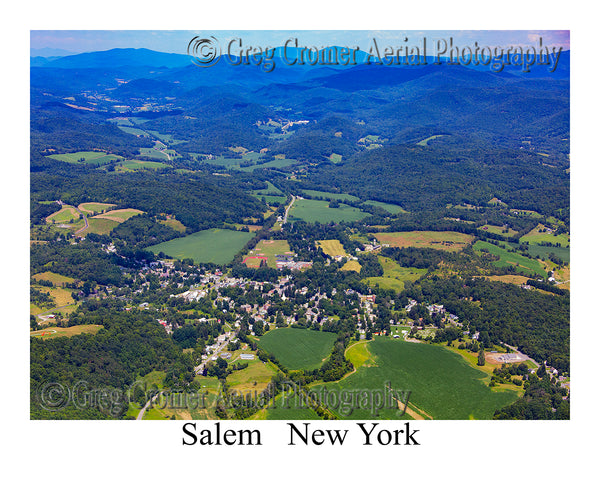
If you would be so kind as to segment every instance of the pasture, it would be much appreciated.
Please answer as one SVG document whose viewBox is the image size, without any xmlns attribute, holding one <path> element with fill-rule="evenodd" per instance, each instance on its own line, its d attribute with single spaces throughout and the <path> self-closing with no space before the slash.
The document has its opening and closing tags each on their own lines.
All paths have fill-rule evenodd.
<svg viewBox="0 0 600 480">
<path fill-rule="evenodd" d="M 248 367 L 234 372 L 227 376 L 227 382 L 231 389 L 240 394 L 254 393 L 255 391 L 259 393 L 265 389 L 271 380 L 271 377 L 277 373 L 277 369 L 268 363 L 266 365 L 255 356 L 255 359 L 247 361 L 243 360 L 238 363 L 248 363 Z M 246 351 L 243 353 L 256 353 Z M 231 362 L 232 365 L 238 362 Z"/>
<path fill-rule="evenodd" d="M 369 357 L 364 360 L 365 352 L 357 351 L 363 362 L 356 372 L 337 382 L 325 384 L 328 390 L 343 389 L 348 391 L 369 389 L 385 391 L 388 381 L 394 390 L 410 391 L 409 405 L 414 410 L 420 410 L 424 416 L 430 416 L 436 419 L 491 419 L 495 410 L 513 402 L 517 397 L 517 393 L 513 391 L 494 392 L 486 385 L 489 375 L 472 367 L 459 355 L 439 346 L 434 345 L 400 341 L 385 337 L 375 337 L 367 346 Z M 339 416 L 350 420 L 374 418 L 369 409 L 355 410 L 349 417 Z M 379 419 L 403 419 L 397 409 L 384 409 L 379 412 Z"/>
<path fill-rule="evenodd" d="M 334 333 L 295 328 L 288 327 L 271 330 L 260 338 L 259 346 L 266 351 L 273 354 L 284 366 L 292 370 L 312 370 L 320 367 L 325 360 L 331 353 L 336 337 Z"/>
<path fill-rule="evenodd" d="M 309 223 L 313 223 L 317 222 L 324 223 L 335 222 L 333 223 L 346 222 L 351 222 L 363 219 L 370 214 L 344 204 L 340 204 L 338 208 L 329 208 L 329 201 L 324 201 L 304 199 L 300 199 L 295 201 L 289 212 L 289 220 L 293 221 L 296 219 L 303 220 Z"/>
<path fill-rule="evenodd" d="M 543 277 L 546 275 L 545 271 L 540 261 L 525 257 L 515 252 L 511 252 L 496 245 L 480 240 L 473 245 L 474 250 L 480 252 L 485 249 L 490 253 L 500 258 L 492 263 L 498 267 L 503 267 L 514 266 L 517 272 L 527 273 L 529 274 L 534 273 Z"/>
<path fill-rule="evenodd" d="M 406 247 L 431 248 L 450 251 L 457 251 L 461 250 L 469 244 L 473 239 L 471 235 L 450 231 L 412 231 L 408 232 L 385 232 L 374 234 L 381 244 L 388 244 L 393 247 L 405 248 Z"/>
<path fill-rule="evenodd" d="M 440 135 L 433 135 L 418 142 L 417 143 L 416 145 L 421 146 L 428 146 L 429 142 L 438 138 L 444 137 L 448 135 L 438 134 Z"/>
<path fill-rule="evenodd" d="M 283 192 L 269 181 L 267 181 L 267 187 L 266 189 L 256 190 L 253 191 L 253 194 L 258 195 L 283 195 Z"/>
<path fill-rule="evenodd" d="M 234 256 L 254 235 L 253 233 L 233 230 L 229 230 L 213 228 L 213 229 L 204 230 L 152 246 L 146 249 L 157 254 L 161 252 L 178 259 L 190 258 L 196 262 L 201 263 L 214 263 L 219 265 L 223 265 L 230 262 Z"/>
<path fill-rule="evenodd" d="M 99 166 L 119 160 L 124 158 L 120 156 L 96 151 L 81 151 L 73 153 L 57 154 L 50 155 L 47 157 L 57 160 L 73 164 L 79 163 Z"/>
<path fill-rule="evenodd" d="M 115 220 L 104 217 L 94 217 L 92 218 L 88 218 L 88 228 L 80 232 L 80 235 L 84 236 L 90 233 L 101 235 L 105 235 L 111 232 L 120 222 Z"/>
<path fill-rule="evenodd" d="M 186 229 L 185 225 L 184 225 L 178 220 L 168 215 L 166 220 L 158 220 L 158 223 L 161 223 L 181 233 L 185 233 Z"/>
<path fill-rule="evenodd" d="M 252 172 L 257 169 L 272 168 L 283 168 L 288 167 L 297 163 L 297 160 L 284 158 L 277 158 L 273 160 L 265 163 L 259 164 L 255 164 L 250 166 L 242 167 L 237 167 L 241 170 L 247 172 Z"/>
<path fill-rule="evenodd" d="M 172 168 L 170 165 L 163 163 L 151 161 L 135 160 L 128 160 L 118 163 L 115 167 L 115 171 L 120 172 L 127 172 L 141 170 L 155 170 L 167 168 Z M 161 159 L 165 160 L 166 156 L 162 155 Z"/>
<path fill-rule="evenodd" d="M 382 256 L 378 256 L 378 260 L 384 271 L 383 276 L 373 277 L 368 277 L 363 281 L 372 286 L 378 284 L 380 288 L 388 289 L 392 289 L 398 292 L 404 290 L 406 281 L 413 282 L 417 280 L 427 273 L 427 269 L 421 269 L 410 267 L 403 267 L 393 260 L 387 257 Z"/>
</svg>

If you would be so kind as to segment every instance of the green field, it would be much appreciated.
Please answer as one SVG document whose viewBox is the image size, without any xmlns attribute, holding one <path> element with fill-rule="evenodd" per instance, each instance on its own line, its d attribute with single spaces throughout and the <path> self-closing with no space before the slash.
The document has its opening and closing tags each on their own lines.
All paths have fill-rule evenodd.
<svg viewBox="0 0 600 480">
<path fill-rule="evenodd" d="M 347 194 L 333 193 L 321 191 L 311 190 L 302 190 L 303 193 L 312 197 L 321 197 L 325 199 L 331 200 L 350 201 L 361 201 L 358 197 L 351 195 Z"/>
<path fill-rule="evenodd" d="M 253 194 L 258 195 L 282 195 L 283 193 L 281 190 L 271 183 L 272 182 L 267 181 L 267 188 L 265 189 L 259 190 L 255 190 L 254 189 Z"/>
<path fill-rule="evenodd" d="M 547 259 L 550 253 L 554 254 L 561 259 L 566 262 L 570 262 L 570 248 L 558 247 L 553 247 L 543 246 L 535 244 L 530 244 L 528 247 L 529 254 L 542 258 Z"/>
<path fill-rule="evenodd" d="M 410 391 L 409 405 L 436 419 L 491 419 L 495 410 L 515 401 L 518 393 L 511 391 L 494 392 L 485 384 L 490 376 L 470 366 L 460 355 L 439 346 L 400 341 L 384 337 L 377 337 L 367 345 L 370 356 L 356 372 L 337 382 L 325 384 L 328 390 L 336 388 L 350 391 L 371 389 L 385 392 L 388 381 L 393 389 Z M 368 409 L 356 410 L 347 417 L 340 414 L 340 418 L 357 419 L 367 419 L 374 418 Z M 379 419 L 400 419 L 407 418 L 398 416 L 399 410 L 384 409 L 379 412 Z M 315 389 L 323 388 L 318 385 Z"/>
<path fill-rule="evenodd" d="M 239 167 L 239 171 L 240 170 L 247 172 L 252 172 L 257 169 L 268 168 L 282 168 L 290 166 L 298 163 L 297 160 L 284 158 L 277 158 L 273 160 L 262 164 L 261 164 L 244 167 Z"/>
<path fill-rule="evenodd" d="M 73 206 L 67 205 L 63 205 L 61 210 L 50 215 L 46 218 L 46 223 L 54 223 L 59 224 L 64 223 L 68 223 L 72 220 L 74 222 L 78 220 L 80 216 L 79 212 Z"/>
<path fill-rule="evenodd" d="M 478 229 L 506 237 L 511 237 L 519 233 L 518 232 L 518 231 L 508 228 L 506 232 L 505 232 L 503 227 L 495 225 L 491 225 L 487 224 L 480 227 L 478 227 Z"/>
<path fill-rule="evenodd" d="M 261 337 L 259 346 L 268 352 L 274 354 L 277 359 L 286 367 L 293 370 L 312 370 L 320 367 L 324 360 L 328 357 L 332 350 L 336 337 L 334 333 L 295 328 L 279 328 L 281 329 L 271 330 Z"/>
<path fill-rule="evenodd" d="M 95 165 L 101 165 L 112 162 L 116 160 L 121 160 L 123 157 L 111 154 L 106 154 L 105 152 L 89 151 L 79 151 L 79 152 L 63 154 L 54 154 L 48 156 L 49 158 L 74 164 L 81 163 Z M 79 162 L 81 158 L 84 158 L 84 162 Z"/>
<path fill-rule="evenodd" d="M 398 205 L 387 203 L 370 200 L 365 202 L 364 203 L 364 204 L 371 205 L 382 208 L 383 209 L 394 215 L 398 214 L 399 213 L 405 213 L 407 212 L 403 208 Z"/>
<path fill-rule="evenodd" d="M 538 260 L 525 257 L 515 252 L 510 252 L 493 244 L 480 240 L 475 243 L 473 247 L 475 251 L 480 251 L 483 249 L 487 249 L 492 254 L 500 257 L 499 260 L 493 262 L 494 265 L 499 267 L 516 266 L 516 271 L 530 274 L 534 273 L 544 277 L 546 275 L 542 265 Z"/>
<path fill-rule="evenodd" d="M 410 267 L 403 267 L 393 260 L 387 257 L 379 256 L 378 259 L 384 271 L 383 275 L 378 277 L 367 277 L 364 281 L 373 287 L 377 283 L 380 288 L 397 290 L 398 292 L 401 291 L 406 287 L 404 282 L 408 281 L 413 282 L 417 280 L 427 273 L 427 269 L 421 269 Z"/>
<path fill-rule="evenodd" d="M 191 258 L 196 262 L 205 263 L 214 263 L 220 265 L 226 264 L 232 260 L 234 256 L 254 235 L 254 233 L 212 228 L 214 229 L 205 230 L 155 245 L 146 249 L 155 253 L 164 252 L 165 254 L 178 259 Z"/>
<path fill-rule="evenodd" d="M 342 160 L 342 155 L 334 153 L 332 153 L 329 158 L 332 163 L 340 163 Z"/>
<path fill-rule="evenodd" d="M 545 233 L 546 229 L 542 224 L 538 224 L 534 229 L 519 239 L 521 243 L 526 242 L 530 244 L 540 244 L 544 242 L 548 242 L 554 244 L 559 243 L 561 247 L 565 247 L 569 246 L 569 235 L 565 234 L 556 235 Z M 542 232 L 539 231 L 541 228 Z"/>
<path fill-rule="evenodd" d="M 332 222 L 352 222 L 365 218 L 368 214 L 356 208 L 341 204 L 340 203 L 339 208 L 329 208 L 329 202 L 316 200 L 303 199 L 295 201 L 289 213 L 289 219 L 293 221 L 295 219 L 300 219 L 310 223 L 313 222 L 327 223 Z"/>
<path fill-rule="evenodd" d="M 32 276 L 36 280 L 41 280 L 48 281 L 52 282 L 54 286 L 63 286 L 67 283 L 72 283 L 76 280 L 74 278 L 55 273 L 48 271 L 34 275 Z"/>
<path fill-rule="evenodd" d="M 114 221 L 121 223 L 125 221 L 134 216 L 144 213 L 143 211 L 136 209 L 128 208 L 130 209 L 123 209 L 111 210 L 105 213 L 92 217 L 95 219 L 106 219 Z"/>
<path fill-rule="evenodd" d="M 115 170 L 118 171 L 132 171 L 144 169 L 148 169 L 155 170 L 165 168 L 171 168 L 171 166 L 167 164 L 158 162 L 151 161 L 135 160 L 126 160 L 128 161 L 121 162 L 117 164 Z M 161 154 L 161 159 L 166 159 L 166 156 Z"/>
<path fill-rule="evenodd" d="M 38 337 L 45 340 L 50 338 L 69 337 L 85 333 L 90 334 L 94 334 L 104 327 L 101 325 L 79 325 L 65 328 L 57 327 L 52 327 L 40 330 L 30 332 L 30 337 Z"/>
<path fill-rule="evenodd" d="M 269 195 L 252 193 L 252 195 L 262 201 L 263 198 L 268 205 L 274 205 L 278 206 L 285 203 L 286 201 L 286 197 L 282 196 L 273 195 Z"/>
<path fill-rule="evenodd" d="M 82 235 L 86 235 L 90 233 L 94 233 L 100 235 L 106 235 L 119 225 L 119 222 L 105 218 L 88 218 L 89 227 L 80 234 Z"/>
<path fill-rule="evenodd" d="M 140 148 L 140 155 L 146 157 L 154 159 L 163 160 L 167 160 L 167 154 L 162 151 L 155 148 Z M 163 151 L 168 152 L 168 149 Z"/>
<path fill-rule="evenodd" d="M 145 137 L 149 137 L 149 134 L 145 132 L 146 131 L 134 127 L 118 125 L 118 128 L 125 132 L 133 135 Z"/>
</svg>

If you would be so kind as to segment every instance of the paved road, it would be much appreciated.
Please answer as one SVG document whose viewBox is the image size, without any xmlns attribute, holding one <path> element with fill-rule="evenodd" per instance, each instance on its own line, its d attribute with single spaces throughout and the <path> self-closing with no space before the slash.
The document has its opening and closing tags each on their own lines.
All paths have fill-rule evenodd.
<svg viewBox="0 0 600 480">
<path fill-rule="evenodd" d="M 209 355 L 207 355 L 207 358 L 200 364 L 194 368 L 194 372 L 198 375 L 204 370 L 205 366 L 211 358 L 220 354 L 230 341 L 234 339 L 236 332 L 232 332 L 234 333 L 228 338 L 226 338 L 222 345 L 218 347 L 218 349 L 213 352 Z"/>
<path fill-rule="evenodd" d="M 287 223 L 288 215 L 289 211 L 291 208 L 293 204 L 296 199 L 296 197 L 292 195 L 292 199 L 290 203 L 286 208 L 284 218 L 282 224 L 283 224 Z"/>
<path fill-rule="evenodd" d="M 162 392 L 158 392 L 155 396 L 148 400 L 148 401 L 140 411 L 137 416 L 135 420 L 142 420 L 142 419 L 147 408 L 149 408 L 152 402 L 154 402 Z"/>
</svg>

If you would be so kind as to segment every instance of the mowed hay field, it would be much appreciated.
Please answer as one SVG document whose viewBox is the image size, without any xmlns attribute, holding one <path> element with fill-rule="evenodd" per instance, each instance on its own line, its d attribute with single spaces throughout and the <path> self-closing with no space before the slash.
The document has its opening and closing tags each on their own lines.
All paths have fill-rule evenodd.
<svg viewBox="0 0 600 480">
<path fill-rule="evenodd" d="M 233 230 L 229 230 L 213 228 L 214 229 L 204 230 L 152 246 L 146 249 L 157 254 L 161 252 L 178 259 L 190 258 L 199 263 L 214 263 L 218 265 L 222 265 L 231 261 L 236 253 L 255 235 L 252 233 Z"/>
<path fill-rule="evenodd" d="M 346 252 L 343 246 L 339 240 L 320 240 L 322 241 L 317 241 L 317 245 L 322 249 L 325 254 L 332 257 L 337 256 L 347 256 Z"/>
<path fill-rule="evenodd" d="M 495 410 L 513 402 L 518 394 L 514 391 L 493 392 L 487 385 L 488 375 L 472 367 L 459 355 L 439 346 L 401 341 L 383 337 L 377 337 L 367 344 L 367 348 L 370 355 L 368 359 L 361 359 L 364 363 L 356 372 L 337 382 L 326 384 L 327 389 L 362 390 L 370 389 L 384 391 L 388 382 L 394 390 L 410 391 L 409 406 L 436 419 L 491 419 Z M 374 419 L 370 411 L 364 409 L 355 411 L 347 417 L 340 415 L 340 418 L 357 419 Z M 403 419 L 395 409 L 384 409 L 379 412 L 379 419 Z"/>
<path fill-rule="evenodd" d="M 289 212 L 289 220 L 299 219 L 311 223 L 318 222 L 322 223 L 337 222 L 351 222 L 363 219 L 370 214 L 344 204 L 340 204 L 338 208 L 329 208 L 329 201 L 324 201 L 304 199 L 300 199 L 295 201 Z"/>
<path fill-rule="evenodd" d="M 401 206 L 393 204 L 376 201 L 370 200 L 365 202 L 364 203 L 364 204 L 379 207 L 385 210 L 394 215 L 398 214 L 399 213 L 406 213 L 406 209 L 405 211 Z"/>
<path fill-rule="evenodd" d="M 409 232 L 385 232 L 374 234 L 380 243 L 402 248 L 407 247 L 430 248 L 452 251 L 458 251 L 462 249 L 472 242 L 474 236 L 451 231 L 411 231 Z"/>
<path fill-rule="evenodd" d="M 70 337 L 85 333 L 94 334 L 104 327 L 101 325 L 79 325 L 65 328 L 57 327 L 51 327 L 44 329 L 30 332 L 30 337 L 42 338 L 44 340 L 53 338 L 64 337 Z"/>
<path fill-rule="evenodd" d="M 254 259 L 251 257 L 267 257 L 267 265 L 272 268 L 276 268 L 276 259 L 275 255 L 287 254 L 291 254 L 289 243 L 285 240 L 261 240 L 244 260 L 247 266 L 251 267 L 260 265 L 260 260 Z"/>
<path fill-rule="evenodd" d="M 334 333 L 295 328 L 288 327 L 269 331 L 260 338 L 259 346 L 266 351 L 273 354 L 284 366 L 292 370 L 310 370 L 319 368 L 332 351 L 336 336 Z"/>
</svg>

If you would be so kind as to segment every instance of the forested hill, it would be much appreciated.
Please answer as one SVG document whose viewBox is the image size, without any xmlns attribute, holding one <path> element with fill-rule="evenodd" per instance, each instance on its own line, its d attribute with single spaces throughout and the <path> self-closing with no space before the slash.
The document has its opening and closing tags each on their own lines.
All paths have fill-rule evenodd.
<svg viewBox="0 0 600 480">
<path fill-rule="evenodd" d="M 435 146 L 399 145 L 370 150 L 353 156 L 341 165 L 323 164 L 309 175 L 307 182 L 312 189 L 337 189 L 360 197 L 403 205 L 408 211 L 420 211 L 464 202 L 484 205 L 495 196 L 515 208 L 531 209 L 547 215 L 561 215 L 559 209 L 567 209 L 569 205 L 569 176 L 562 169 L 545 166 L 540 156 L 524 151 L 485 147 L 481 144 L 467 143 L 460 145 L 438 142 Z"/>
</svg>

